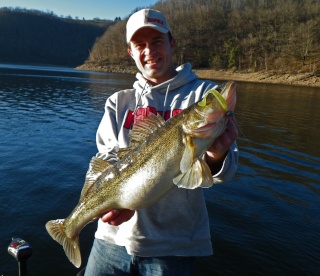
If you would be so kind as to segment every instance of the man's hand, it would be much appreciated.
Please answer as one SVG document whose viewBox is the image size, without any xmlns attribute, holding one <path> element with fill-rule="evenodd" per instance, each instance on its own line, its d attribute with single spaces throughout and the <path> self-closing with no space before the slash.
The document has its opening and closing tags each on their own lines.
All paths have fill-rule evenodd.
<svg viewBox="0 0 320 276">
<path fill-rule="evenodd" d="M 135 212 L 134 210 L 125 209 L 119 210 L 121 209 L 113 209 L 103 215 L 102 216 L 101 218 L 103 222 L 108 223 L 111 225 L 116 226 L 118 226 L 124 222 L 125 222 L 131 219 Z"/>
<path fill-rule="evenodd" d="M 238 136 L 238 131 L 236 125 L 236 120 L 234 116 L 229 119 L 227 124 L 226 129 L 219 137 L 215 139 L 214 143 L 211 146 L 206 153 L 206 161 L 211 170 L 211 171 L 213 175 L 219 172 L 222 166 L 224 160 L 227 154 L 230 147 L 237 138 Z"/>
</svg>

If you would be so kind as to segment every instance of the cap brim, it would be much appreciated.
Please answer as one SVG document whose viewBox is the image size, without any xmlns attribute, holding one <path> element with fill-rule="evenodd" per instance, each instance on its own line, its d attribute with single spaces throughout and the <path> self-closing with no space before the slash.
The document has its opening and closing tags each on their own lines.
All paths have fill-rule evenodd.
<svg viewBox="0 0 320 276">
<path fill-rule="evenodd" d="M 168 33 L 169 31 L 168 29 L 158 26 L 150 24 L 145 24 L 147 25 L 141 26 L 142 27 L 136 29 L 130 36 L 130 39 L 128 35 L 127 39 L 127 43 L 129 43 L 136 32 L 144 28 L 151 28 L 158 31 L 162 33 Z"/>
</svg>

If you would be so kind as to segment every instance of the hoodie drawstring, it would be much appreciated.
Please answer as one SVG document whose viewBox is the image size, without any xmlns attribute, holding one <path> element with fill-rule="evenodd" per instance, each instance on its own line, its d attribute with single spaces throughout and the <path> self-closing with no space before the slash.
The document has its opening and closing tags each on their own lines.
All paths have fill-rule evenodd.
<svg viewBox="0 0 320 276">
<path fill-rule="evenodd" d="M 167 98 L 169 91 L 170 87 L 170 83 L 169 83 L 166 91 L 164 103 L 163 113 L 163 117 L 165 120 L 164 116 L 165 117 L 166 106 Z"/>
<path fill-rule="evenodd" d="M 140 94 L 139 93 L 139 97 L 136 103 L 135 108 L 133 113 L 134 117 L 136 116 L 136 112 L 138 108 L 140 100 L 141 100 L 143 95 L 145 94 L 145 90 L 147 83 L 146 81 L 145 84 Z"/>
<path fill-rule="evenodd" d="M 136 116 L 136 112 L 139 106 L 139 104 L 142 98 L 146 93 L 145 89 L 147 84 L 147 82 L 145 82 L 145 84 L 143 88 L 141 93 L 139 93 L 139 97 L 136 103 L 135 108 L 133 113 L 134 117 Z M 162 115 L 165 120 L 165 115 L 167 100 L 168 95 L 170 88 L 170 82 L 167 87 L 164 101 L 163 108 L 163 113 Z"/>
</svg>

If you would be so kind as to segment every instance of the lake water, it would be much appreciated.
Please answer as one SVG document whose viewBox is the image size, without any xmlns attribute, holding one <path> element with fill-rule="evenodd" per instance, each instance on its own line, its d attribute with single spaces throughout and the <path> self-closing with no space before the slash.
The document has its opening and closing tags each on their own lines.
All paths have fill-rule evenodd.
<svg viewBox="0 0 320 276">
<path fill-rule="evenodd" d="M 205 190 L 210 219 L 214 256 L 200 259 L 198 265 L 198 275 L 320 275 L 320 116 L 318 111 L 320 104 L 320 88 L 245 83 L 239 81 L 236 113 L 240 134 L 238 141 L 240 151 L 239 170 L 231 182 Z M 0 275 L 18 275 L 18 264 L 6 251 L 12 237 L 21 237 L 31 244 L 34 253 L 27 262 L 30 275 L 76 275 L 78 271 L 67 259 L 61 246 L 52 240 L 47 233 L 44 226 L 48 220 L 67 216 L 78 201 L 89 161 L 96 152 L 95 133 L 103 113 L 105 99 L 114 92 L 124 88 L 131 88 L 134 75 L 85 72 L 67 68 L 9 65 L 1 64 L 0 70 Z M 92 223 L 85 228 L 80 237 L 82 257 L 85 265 L 92 244 L 96 223 Z"/>
</svg>

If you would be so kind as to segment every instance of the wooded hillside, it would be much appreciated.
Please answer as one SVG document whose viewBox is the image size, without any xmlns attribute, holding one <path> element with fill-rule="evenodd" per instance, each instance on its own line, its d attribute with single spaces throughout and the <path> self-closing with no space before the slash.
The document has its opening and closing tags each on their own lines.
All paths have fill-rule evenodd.
<svg viewBox="0 0 320 276">
<path fill-rule="evenodd" d="M 63 18 L 56 16 L 51 13 L 46 13 L 35 10 L 0 8 L 0 62 L 5 63 L 20 63 L 47 64 L 69 66 L 74 66 L 83 64 L 88 57 L 89 53 L 97 38 L 101 36 L 110 25 L 113 24 L 113 21 L 95 21 L 77 20 L 69 18 Z"/>
<path fill-rule="evenodd" d="M 320 0 L 161 0 L 151 7 L 164 12 L 169 22 L 174 36 L 178 43 L 174 58 L 177 65 L 187 62 L 191 62 L 194 68 L 205 67 L 216 69 L 243 70 L 249 71 L 268 70 L 309 72 L 320 71 Z M 133 63 L 127 54 L 125 38 L 125 21 L 120 21 L 108 29 L 106 33 L 100 38 L 94 46 L 87 61 L 100 64 L 119 64 L 128 65 Z"/>
</svg>

